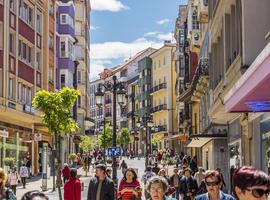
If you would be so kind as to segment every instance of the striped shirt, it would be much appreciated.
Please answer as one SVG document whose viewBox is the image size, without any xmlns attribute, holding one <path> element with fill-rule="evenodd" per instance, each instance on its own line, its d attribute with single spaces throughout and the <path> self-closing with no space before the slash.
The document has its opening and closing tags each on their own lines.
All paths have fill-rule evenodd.
<svg viewBox="0 0 270 200">
<path fill-rule="evenodd" d="M 140 186 L 140 183 L 138 181 L 134 181 L 130 183 L 129 183 L 124 180 L 123 179 L 120 183 L 119 187 L 119 191 L 118 196 L 122 198 L 122 200 L 132 200 L 133 193 L 131 192 L 125 192 L 125 193 L 121 195 L 121 191 L 126 188 L 130 189 L 134 189 L 139 186 Z M 140 192 L 139 195 L 141 195 Z"/>
</svg>

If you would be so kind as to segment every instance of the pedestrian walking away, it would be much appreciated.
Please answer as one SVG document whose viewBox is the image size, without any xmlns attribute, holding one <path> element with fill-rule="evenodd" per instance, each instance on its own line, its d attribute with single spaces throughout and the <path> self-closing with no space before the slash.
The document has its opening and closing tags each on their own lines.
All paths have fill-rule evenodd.
<svg viewBox="0 0 270 200">
<path fill-rule="evenodd" d="M 65 183 L 64 188 L 64 200 L 81 200 L 81 183 L 79 179 L 77 177 L 77 169 L 73 168 L 70 171 L 70 176 L 69 180 Z"/>
<path fill-rule="evenodd" d="M 69 178 L 70 176 L 70 169 L 67 163 L 66 164 L 65 162 L 64 167 L 62 171 L 63 180 L 64 184 Z"/>
<path fill-rule="evenodd" d="M 139 181 L 137 179 L 137 175 L 134 169 L 130 168 L 129 168 L 125 171 L 123 179 L 121 181 L 119 186 L 118 199 L 125 200 L 137 200 L 141 199 L 142 192 Z"/>
<path fill-rule="evenodd" d="M 215 200 L 232 200 L 236 199 L 232 196 L 225 193 L 221 191 L 222 184 L 222 180 L 220 174 L 220 173 L 215 170 L 211 170 L 207 171 L 205 176 L 205 180 L 207 191 L 208 192 L 201 195 L 195 197 L 195 200 L 210 200 L 208 199 Z"/>
<path fill-rule="evenodd" d="M 5 187 L 7 179 L 7 177 L 3 169 L 1 167 L 0 170 L 0 200 L 4 199 L 9 200 L 16 200 L 16 196 L 14 194 L 11 189 Z"/>
<path fill-rule="evenodd" d="M 26 188 L 26 178 L 30 177 L 29 176 L 29 172 L 28 169 L 24 163 L 20 168 L 20 172 L 19 172 L 23 186 L 23 188 Z"/>
<path fill-rule="evenodd" d="M 159 171 L 160 171 L 160 167 L 158 167 L 158 163 L 156 161 L 154 168 L 153 166 L 152 170 L 157 176 Z"/>
<path fill-rule="evenodd" d="M 236 170 L 233 176 L 233 187 L 232 185 L 234 195 L 235 195 L 237 200 L 265 200 L 269 199 L 270 187 L 270 178 L 265 172 L 258 170 L 253 167 L 249 166 L 243 166 Z"/>
<path fill-rule="evenodd" d="M 95 177 L 91 179 L 89 184 L 87 196 L 87 200 L 114 200 L 115 196 L 115 190 L 113 181 L 106 176 L 106 166 L 103 164 L 98 164 L 96 167 Z"/>
</svg>

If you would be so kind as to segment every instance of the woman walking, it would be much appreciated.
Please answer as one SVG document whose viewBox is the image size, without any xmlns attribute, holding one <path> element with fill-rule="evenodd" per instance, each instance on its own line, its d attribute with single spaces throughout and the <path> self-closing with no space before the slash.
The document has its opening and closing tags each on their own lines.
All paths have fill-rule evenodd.
<svg viewBox="0 0 270 200">
<path fill-rule="evenodd" d="M 137 199 L 135 200 L 141 199 L 141 189 L 139 181 L 137 179 L 137 175 L 133 168 L 129 168 L 125 171 L 124 176 L 120 183 L 118 197 L 122 199 L 123 200 L 130 200 Z"/>
<path fill-rule="evenodd" d="M 1 167 L 0 170 L 0 199 L 12 200 L 16 200 L 16 197 L 13 192 L 9 189 L 5 187 L 6 181 L 7 181 L 7 177 L 3 169 Z"/>
<path fill-rule="evenodd" d="M 18 184 L 19 176 L 15 167 L 14 167 L 11 172 L 9 176 L 8 181 L 10 185 L 10 187 L 14 194 L 16 195 L 16 189 Z"/>
</svg>

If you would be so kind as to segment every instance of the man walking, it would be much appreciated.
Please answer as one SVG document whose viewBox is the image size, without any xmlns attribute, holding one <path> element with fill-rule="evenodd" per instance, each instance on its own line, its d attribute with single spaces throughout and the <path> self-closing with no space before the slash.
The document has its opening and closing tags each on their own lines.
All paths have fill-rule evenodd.
<svg viewBox="0 0 270 200">
<path fill-rule="evenodd" d="M 106 166 L 103 164 L 99 164 L 96 166 L 96 170 L 95 177 L 91 179 L 89 184 L 88 191 L 87 200 L 114 200 L 114 198 L 115 194 L 113 181 L 106 176 Z"/>
<path fill-rule="evenodd" d="M 181 177 L 179 176 L 179 172 L 178 168 L 175 168 L 173 172 L 175 173 L 170 177 L 170 186 L 176 189 L 174 190 L 176 191 L 172 196 L 178 200 L 179 200 L 179 191 L 180 181 Z"/>
<path fill-rule="evenodd" d="M 195 196 L 198 189 L 197 181 L 191 176 L 192 170 L 188 168 L 187 167 L 184 171 L 184 175 L 181 179 L 180 182 L 180 186 L 179 191 L 182 198 L 180 199 L 185 200 L 190 200 L 194 199 Z"/>
</svg>

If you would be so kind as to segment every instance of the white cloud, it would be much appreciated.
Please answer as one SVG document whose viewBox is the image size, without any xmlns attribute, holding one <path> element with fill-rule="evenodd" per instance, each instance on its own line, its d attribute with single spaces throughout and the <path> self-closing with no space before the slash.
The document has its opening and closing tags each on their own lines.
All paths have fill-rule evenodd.
<svg viewBox="0 0 270 200">
<path fill-rule="evenodd" d="M 170 20 L 166 18 L 167 19 L 163 19 L 156 22 L 157 24 L 162 25 L 170 22 Z"/>
<path fill-rule="evenodd" d="M 101 27 L 95 26 L 90 25 L 90 30 L 96 30 L 100 28 Z"/>
<path fill-rule="evenodd" d="M 173 38 L 173 34 L 171 33 L 168 33 L 164 34 L 157 34 L 157 38 L 161 40 L 172 40 Z"/>
<path fill-rule="evenodd" d="M 125 60 L 139 52 L 149 47 L 158 48 L 160 48 L 163 44 L 163 42 L 161 41 L 148 40 L 145 38 L 138 38 L 138 39 L 130 43 L 126 43 L 118 41 L 116 42 L 107 42 L 103 43 L 91 44 L 90 49 L 90 68 L 91 66 L 90 75 L 91 79 L 95 79 L 100 72 L 105 68 L 109 68 L 107 66 L 112 64 L 114 60 L 119 59 Z M 116 64 L 120 64 L 122 63 L 118 63 Z"/>
<path fill-rule="evenodd" d="M 117 12 L 124 9 L 129 9 L 129 7 L 123 4 L 122 3 L 121 1 L 117 0 L 90 0 L 91 2 L 91 6 L 92 10 L 103 11 L 108 11 Z"/>
<path fill-rule="evenodd" d="M 158 34 L 160 32 L 148 32 L 144 34 L 145 37 L 150 36 L 154 36 Z"/>
</svg>

